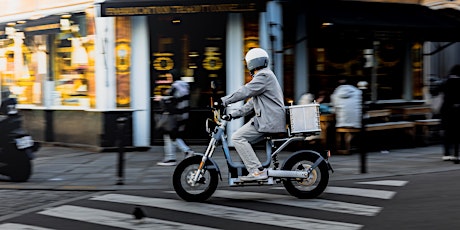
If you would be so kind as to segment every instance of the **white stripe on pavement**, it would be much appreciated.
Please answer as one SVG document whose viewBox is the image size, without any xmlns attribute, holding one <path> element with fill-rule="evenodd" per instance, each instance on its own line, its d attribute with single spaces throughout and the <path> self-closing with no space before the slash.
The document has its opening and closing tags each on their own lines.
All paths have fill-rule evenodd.
<svg viewBox="0 0 460 230">
<path fill-rule="evenodd" d="M 364 197 L 383 199 L 391 199 L 396 193 L 397 192 L 381 190 L 369 189 L 352 188 L 346 187 L 338 187 L 330 186 L 326 188 L 325 192 L 328 193 L 357 196 Z"/>
<path fill-rule="evenodd" d="M 56 217 L 86 222 L 96 224 L 121 228 L 137 230 L 146 229 L 160 229 L 169 230 L 184 229 L 182 230 L 194 229 L 198 230 L 205 229 L 214 229 L 201 226 L 193 225 L 161 220 L 150 218 L 143 218 L 142 221 L 135 220 L 131 214 L 127 214 L 104 210 L 68 205 L 64 205 L 54 208 L 53 208 L 39 212 L 39 214 Z"/>
<path fill-rule="evenodd" d="M 335 230 L 361 229 L 363 225 L 332 221 L 326 221 L 322 220 L 277 214 L 267 212 L 255 211 L 241 208 L 237 208 L 203 203 L 189 202 L 178 200 L 154 198 L 117 194 L 107 194 L 90 198 L 94 200 L 112 202 L 146 206 L 167 209 L 215 217 L 255 223 L 283 227 L 288 227 L 298 229 L 322 229 Z"/>
<path fill-rule="evenodd" d="M 263 193 L 247 192 L 237 191 L 221 190 L 217 190 L 213 195 L 213 197 L 218 197 L 230 199 L 249 200 L 255 200 L 260 202 L 305 208 L 327 211 L 351 214 L 358 215 L 370 216 L 374 216 L 378 214 L 382 209 L 381 207 L 357 204 L 344 202 L 327 200 L 321 199 L 300 199 L 287 195 L 283 195 Z"/>
<path fill-rule="evenodd" d="M 12 223 L 3 223 L 5 224 L 0 224 L 0 229 L 15 230 L 54 230 L 52 229 L 47 228 L 32 226 L 33 225 L 28 225 Z"/>
<path fill-rule="evenodd" d="M 389 186 L 400 186 L 398 187 L 405 186 L 408 182 L 409 181 L 393 180 L 378 180 L 380 181 L 376 181 L 360 182 L 355 182 L 358 184 L 378 185 Z"/>
</svg>

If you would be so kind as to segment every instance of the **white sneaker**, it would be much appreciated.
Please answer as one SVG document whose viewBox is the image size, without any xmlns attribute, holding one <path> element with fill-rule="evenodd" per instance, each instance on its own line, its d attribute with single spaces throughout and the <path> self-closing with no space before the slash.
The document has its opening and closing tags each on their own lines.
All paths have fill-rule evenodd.
<svg viewBox="0 0 460 230">
<path fill-rule="evenodd" d="M 447 155 L 448 156 L 443 156 L 442 159 L 444 161 L 449 161 L 457 159 L 453 156 Z"/>
<path fill-rule="evenodd" d="M 157 165 L 162 166 L 175 166 L 176 164 L 176 160 L 169 160 L 167 161 L 157 162 Z"/>
<path fill-rule="evenodd" d="M 264 180 L 268 178 L 268 173 L 267 169 L 265 169 L 261 171 L 258 170 L 246 176 L 242 176 L 241 175 L 240 180 L 245 181 L 262 180 Z"/>
</svg>

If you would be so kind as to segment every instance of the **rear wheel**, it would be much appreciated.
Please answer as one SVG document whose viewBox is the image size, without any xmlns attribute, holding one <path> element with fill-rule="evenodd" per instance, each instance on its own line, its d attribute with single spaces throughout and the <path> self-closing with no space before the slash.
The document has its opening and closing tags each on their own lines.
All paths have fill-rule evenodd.
<svg viewBox="0 0 460 230">
<path fill-rule="evenodd" d="M 329 178 L 329 168 L 324 160 L 315 168 L 311 172 L 307 178 L 287 178 L 283 183 L 286 190 L 292 195 L 299 198 L 303 199 L 307 199 L 314 198 L 320 195 L 326 188 L 328 184 Z M 306 171 L 312 167 L 316 161 L 320 157 L 319 153 L 309 150 L 303 150 L 293 154 L 293 156 L 287 159 L 283 167 L 283 170 L 298 171 Z"/>
<path fill-rule="evenodd" d="M 173 185 L 175 190 L 179 197 L 180 197 L 186 201 L 197 202 L 204 201 L 210 197 L 214 193 L 217 188 L 218 184 L 218 173 L 215 169 L 211 169 L 207 166 L 212 166 L 212 163 L 209 161 L 207 162 L 201 175 L 197 178 L 200 178 L 194 183 L 193 179 L 198 171 L 198 168 L 201 162 L 202 156 L 194 156 L 185 159 L 177 165 L 173 175 Z"/>
</svg>

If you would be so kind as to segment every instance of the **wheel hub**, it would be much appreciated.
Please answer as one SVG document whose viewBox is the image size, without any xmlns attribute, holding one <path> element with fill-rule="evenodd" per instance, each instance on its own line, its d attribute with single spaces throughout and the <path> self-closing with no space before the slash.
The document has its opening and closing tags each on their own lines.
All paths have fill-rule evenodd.
<svg viewBox="0 0 460 230">
<path fill-rule="evenodd" d="M 300 179 L 299 178 L 298 183 L 304 186 L 309 186 L 313 185 L 316 182 L 317 178 L 317 172 L 316 170 L 312 170 L 308 176 L 308 177 L 304 179 Z M 301 171 L 308 171 L 311 167 L 311 166 L 307 164 L 303 164 L 302 167 L 303 165 L 304 170 Z"/>
</svg>

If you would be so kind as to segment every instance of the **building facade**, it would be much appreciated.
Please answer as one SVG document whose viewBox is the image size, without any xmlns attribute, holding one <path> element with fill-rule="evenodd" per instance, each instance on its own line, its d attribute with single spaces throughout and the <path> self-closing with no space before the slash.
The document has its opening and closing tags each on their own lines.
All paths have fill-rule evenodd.
<svg viewBox="0 0 460 230">
<path fill-rule="evenodd" d="M 244 55 L 250 48 L 261 47 L 267 50 L 271 58 L 270 65 L 284 89 L 286 104 L 293 103 L 305 92 L 332 92 L 339 77 L 346 77 L 355 82 L 365 80 L 371 84 L 366 98 L 375 105 L 429 103 L 426 85 L 431 74 L 443 74 L 448 67 L 458 61 L 458 32 L 460 27 L 457 20 L 416 1 L 312 1 L 304 3 L 298 1 L 226 0 L 211 4 L 205 1 L 184 1 L 138 0 L 132 1 L 110 0 L 101 1 L 81 0 L 52 1 L 48 0 L 20 1 L 8 0 L 7 7 L 0 9 L 0 39 L 0 75 L 2 90 L 8 89 L 18 100 L 18 106 L 25 118 L 24 126 L 40 141 L 94 146 L 102 148 L 114 147 L 120 137 L 117 130 L 120 126 L 117 120 L 122 117 L 128 118 L 123 134 L 126 146 L 145 147 L 162 143 L 161 135 L 155 130 L 155 119 L 161 108 L 155 98 L 164 93 L 171 83 L 164 75 L 174 68 L 191 87 L 191 118 L 186 139 L 190 144 L 206 142 L 208 136 L 204 128 L 205 119 L 210 116 L 209 107 L 210 97 L 219 97 L 233 91 L 250 79 L 244 63 Z M 240 127 L 243 121 L 231 122 L 230 133 Z M 211 90 L 211 82 L 219 87 L 215 90 Z"/>
</svg>

